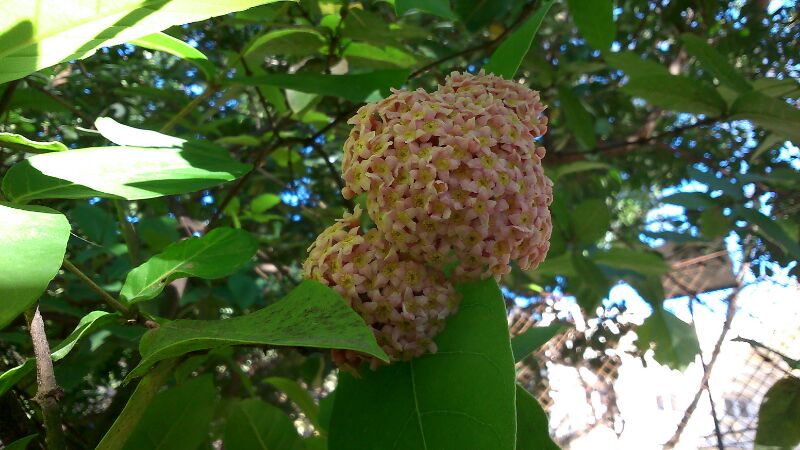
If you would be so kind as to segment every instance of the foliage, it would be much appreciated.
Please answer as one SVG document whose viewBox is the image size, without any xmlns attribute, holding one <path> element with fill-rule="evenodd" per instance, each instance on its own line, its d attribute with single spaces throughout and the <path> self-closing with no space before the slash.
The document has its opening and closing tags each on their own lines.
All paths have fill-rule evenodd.
<svg viewBox="0 0 800 450">
<path fill-rule="evenodd" d="M 28 325 L 22 314 L 38 304 L 44 318 L 57 380 L 64 391 L 60 409 L 68 446 L 197 448 L 223 442 L 230 448 L 270 447 L 329 448 L 380 448 L 386 438 L 434 448 L 473 448 L 485 438 L 488 448 L 550 447 L 545 416 L 533 398 L 513 384 L 512 345 L 519 361 L 560 328 L 536 329 L 510 343 L 499 292 L 491 281 L 463 287 L 464 301 L 437 341 L 440 353 L 353 376 L 342 374 L 334 392 L 335 368 L 324 348 L 353 349 L 385 358 L 368 328 L 333 290 L 300 279 L 306 250 L 317 234 L 354 205 L 342 198 L 341 159 L 348 119 L 363 102 L 379 99 L 395 88 L 435 90 L 449 71 L 491 71 L 540 91 L 548 110 L 549 131 L 540 141 L 548 152 L 542 163 L 554 183 L 553 228 L 548 259 L 533 271 L 515 270 L 500 281 L 509 292 L 539 300 L 552 291 L 575 295 L 586 316 L 608 318 L 626 306 L 605 302 L 610 288 L 623 281 L 634 286 L 655 311 L 638 330 L 638 346 L 674 368 L 694 361 L 699 350 L 694 329 L 664 308 L 661 280 L 672 264 L 652 247 L 663 242 L 717 249 L 725 236 L 747 247 L 746 261 L 765 268 L 786 267 L 797 276 L 800 232 L 798 131 L 797 12 L 786 7 L 769 14 L 762 2 L 567 1 L 368 1 L 308 0 L 157 1 L 15 0 L 0 4 L 0 282 L 0 440 L 10 448 L 45 445 Z M 770 395 L 758 442 L 791 442 L 781 421 L 787 395 Z M 648 214 L 667 203 L 681 210 L 675 217 Z M 447 440 L 440 427 L 450 427 L 470 443 Z M 493 425 L 497 435 L 482 431 L 468 417 Z M 420 427 L 402 429 L 409 417 Z M 575 347 L 612 345 L 591 341 Z"/>
</svg>

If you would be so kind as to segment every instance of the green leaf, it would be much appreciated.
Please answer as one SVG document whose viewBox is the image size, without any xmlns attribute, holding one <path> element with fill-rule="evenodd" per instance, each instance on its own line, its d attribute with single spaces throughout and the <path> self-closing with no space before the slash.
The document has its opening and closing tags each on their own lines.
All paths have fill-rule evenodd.
<svg viewBox="0 0 800 450">
<path fill-rule="evenodd" d="M 706 193 L 698 192 L 677 192 L 661 199 L 661 203 L 673 204 L 682 206 L 687 209 L 694 210 L 700 210 L 712 207 L 714 204 L 712 199 Z"/>
<path fill-rule="evenodd" d="M 759 234 L 770 240 L 778 246 L 788 255 L 795 257 L 800 257 L 800 244 L 794 239 L 786 233 L 786 231 L 771 218 L 755 210 L 737 206 L 734 210 L 734 215 L 748 222 L 751 226 L 755 226 Z"/>
<path fill-rule="evenodd" d="M 97 196 L 135 200 L 196 191 L 236 179 L 249 171 L 252 166 L 234 161 L 223 151 L 187 143 L 181 148 L 105 147 L 87 148 L 46 154 L 36 155 L 11 167 L 3 180 L 3 190 L 8 198 L 18 203 L 25 203 L 36 199 L 59 198 L 77 199 Z"/>
<path fill-rule="evenodd" d="M 157 395 L 143 415 L 123 448 L 131 450 L 149 448 L 153 449 L 190 450 L 197 449 L 203 441 L 207 439 L 209 425 L 213 417 L 216 394 L 211 375 L 204 375 L 167 390 Z"/>
<path fill-rule="evenodd" d="M 545 412 L 539 403 L 528 391 L 518 384 L 516 386 L 516 401 L 517 419 L 516 450 L 558 450 L 559 448 L 552 440 L 549 434 L 548 418 Z"/>
<path fill-rule="evenodd" d="M 141 380 L 125 405 L 124 409 L 117 417 L 96 448 L 106 450 L 119 450 L 123 448 L 144 415 L 149 413 L 151 404 L 162 386 L 170 376 L 178 360 L 174 360 L 161 363 Z"/>
<path fill-rule="evenodd" d="M 454 12 L 461 20 L 470 32 L 474 32 L 490 24 L 499 16 L 508 10 L 511 4 L 511 0 L 451 0 L 451 5 Z"/>
<path fill-rule="evenodd" d="M 658 305 L 636 332 L 638 336 L 637 345 L 643 352 L 652 346 L 654 347 L 654 357 L 656 361 L 673 369 L 682 370 L 689 364 L 694 361 L 696 356 L 700 353 L 700 349 L 696 333 L 693 326 L 681 320 Z M 660 301 L 660 299 L 648 299 L 651 303 Z"/>
<path fill-rule="evenodd" d="M 536 269 L 526 272 L 532 276 L 542 275 L 543 276 L 563 276 L 568 277 L 576 275 L 575 269 L 572 263 L 572 258 L 570 253 L 565 253 L 556 257 L 552 257 L 548 256 Z"/>
<path fill-rule="evenodd" d="M 697 80 L 683 76 L 663 75 L 647 75 L 639 77 L 632 77 L 626 85 L 622 87 L 622 91 L 632 96 L 639 97 L 656 106 L 673 111 L 710 115 L 715 116 L 721 115 L 726 109 L 726 102 L 713 87 L 708 86 Z"/>
<path fill-rule="evenodd" d="M 417 60 L 413 55 L 396 47 L 388 46 L 380 46 L 364 43 L 353 42 L 348 45 L 343 54 L 351 67 L 378 69 L 407 68 L 416 64 Z"/>
<path fill-rule="evenodd" d="M 580 253 L 574 252 L 572 255 L 572 263 L 578 278 L 572 281 L 575 285 L 574 291 L 578 304 L 589 314 L 594 316 L 596 310 L 608 293 L 611 286 L 611 282 L 597 265 L 590 259 Z"/>
<path fill-rule="evenodd" d="M 767 392 L 758 412 L 758 423 L 755 440 L 756 446 L 766 446 L 784 449 L 794 449 L 800 442 L 800 406 L 800 378 L 792 376 L 787 376 L 774 384 Z"/>
<path fill-rule="evenodd" d="M 161 253 L 129 272 L 120 293 L 121 299 L 130 303 L 134 303 L 154 298 L 173 280 L 186 277 L 196 277 L 206 279 L 215 279 L 229 275 L 251 259 L 258 249 L 255 238 L 249 232 L 224 227 L 220 227 L 199 238 L 191 238 L 171 244 Z"/>
<path fill-rule="evenodd" d="M 725 84 L 739 92 L 747 92 L 752 90 L 753 88 L 741 74 L 728 62 L 726 58 L 709 45 L 699 36 L 688 33 L 680 36 L 688 53 L 695 57 L 706 71 L 718 79 L 721 83 Z"/>
<path fill-rule="evenodd" d="M 171 136 L 155 131 L 137 128 L 122 124 L 109 117 L 98 117 L 95 121 L 95 127 L 101 135 L 116 145 L 124 146 L 145 147 L 170 147 L 179 148 L 185 145 L 187 140 Z"/>
<path fill-rule="evenodd" d="M 164 33 L 160 32 L 132 40 L 132 44 L 152 50 L 165 52 L 186 60 L 198 67 L 209 81 L 214 79 L 216 74 L 216 68 L 203 53 L 190 45 L 178 39 Z"/>
<path fill-rule="evenodd" d="M 570 174 L 593 170 L 606 170 L 611 168 L 610 164 L 594 161 L 578 161 L 570 163 L 564 165 L 558 166 L 552 177 L 554 181 Z"/>
<path fill-rule="evenodd" d="M 305 415 L 316 429 L 320 429 L 319 420 L 319 408 L 315 403 L 308 391 L 308 390 L 299 385 L 296 381 L 282 377 L 270 377 L 263 380 L 272 385 L 283 392 Z"/>
<path fill-rule="evenodd" d="M 605 50 L 609 48 L 614 40 L 616 33 L 616 28 L 613 16 L 613 0 L 594 0 L 590 1 L 568 0 L 567 2 L 569 10 L 574 22 L 581 34 L 589 45 L 599 50 Z"/>
<path fill-rule="evenodd" d="M 775 148 L 783 146 L 786 140 L 783 136 L 778 135 L 774 133 L 768 133 L 757 147 L 751 153 L 748 159 L 751 163 L 755 161 L 764 153 Z"/>
<path fill-rule="evenodd" d="M 532 16 L 528 19 L 515 31 L 508 36 L 493 53 L 488 62 L 484 68 L 487 73 L 492 73 L 507 79 L 512 79 L 516 73 L 523 59 L 528 52 L 535 36 L 543 20 L 553 3 L 553 0 L 548 0 L 542 4 Z"/>
<path fill-rule="evenodd" d="M 731 222 L 723 213 L 721 208 L 717 207 L 713 207 L 703 211 L 700 216 L 699 221 L 700 235 L 708 239 L 713 239 L 719 237 L 725 236 L 732 226 Z"/>
<path fill-rule="evenodd" d="M 5 4 L 0 17 L 0 83 L 24 77 L 31 73 L 67 60 L 80 59 L 90 56 L 100 47 L 113 46 L 181 24 L 199 21 L 271 2 L 276 0 L 233 0 L 222 2 L 199 2 L 192 0 L 149 0 L 144 3 L 140 0 L 42 0 L 37 2 L 19 1 Z"/>
<path fill-rule="evenodd" d="M 590 199 L 581 202 L 573 209 L 572 214 L 573 236 L 580 242 L 590 244 L 602 239 L 610 228 L 611 212 L 603 199 Z"/>
<path fill-rule="evenodd" d="M 258 196 L 253 199 L 250 204 L 250 211 L 254 213 L 262 213 L 268 210 L 281 203 L 280 195 L 273 194 L 269 193 L 265 193 Z"/>
<path fill-rule="evenodd" d="M 589 150 L 595 147 L 596 141 L 594 126 L 594 120 L 592 116 L 578 97 L 573 92 L 568 86 L 560 86 L 558 90 L 560 105 L 563 111 L 567 128 L 573 133 L 575 138 L 579 145 L 583 150 Z"/>
<path fill-rule="evenodd" d="M 623 71 L 631 78 L 636 78 L 652 76 L 670 76 L 669 70 L 657 62 L 644 58 L 640 54 L 630 51 L 623 51 L 614 53 L 606 52 L 603 57 L 606 62 L 611 66 Z"/>
<path fill-rule="evenodd" d="M 30 442 L 38 436 L 38 434 L 32 434 L 19 439 L 12 442 L 4 446 L 2 450 L 23 450 L 27 449 Z"/>
<path fill-rule="evenodd" d="M 521 361 L 548 341 L 565 328 L 563 324 L 556 324 L 543 327 L 532 327 L 511 339 L 512 352 L 514 356 L 515 362 Z"/>
<path fill-rule="evenodd" d="M 324 36 L 315 30 L 307 28 L 285 28 L 287 29 L 276 30 L 268 32 L 254 39 L 245 52 L 243 56 L 254 59 L 262 59 L 267 56 L 274 55 L 303 56 L 309 56 L 321 52 L 324 48 L 326 44 Z"/>
<path fill-rule="evenodd" d="M 32 306 L 43 293 L 60 268 L 65 254 L 67 241 L 70 233 L 70 226 L 65 216 L 49 208 L 38 206 L 21 206 L 0 202 L 0 240 L 2 247 L 2 257 L 0 257 L 0 329 L 6 326 L 19 315 Z"/>
<path fill-rule="evenodd" d="M 765 95 L 776 98 L 779 97 L 793 97 L 800 93 L 800 83 L 792 78 L 777 79 L 775 78 L 764 77 L 753 80 L 753 85 L 755 90 Z"/>
<path fill-rule="evenodd" d="M 662 275 L 668 273 L 671 269 L 664 259 L 659 253 L 642 249 L 634 249 L 614 247 L 608 250 L 594 254 L 592 258 L 596 263 L 617 269 L 629 270 L 646 275 Z"/>
<path fill-rule="evenodd" d="M 360 379 L 341 372 L 332 414 L 329 438 L 329 450 L 345 450 L 374 449 L 377 445 L 398 450 L 417 449 L 455 450 L 474 449 L 513 450 L 515 446 L 514 365 L 509 339 L 504 301 L 495 281 L 490 279 L 458 286 L 463 298 L 458 313 L 448 319 L 447 326 L 437 339 L 438 352 L 405 362 L 396 362 L 373 371 L 363 369 Z"/>
<path fill-rule="evenodd" d="M 30 153 L 46 153 L 51 152 L 66 151 L 67 147 L 62 143 L 57 141 L 43 142 L 32 141 L 23 136 L 17 134 L 2 132 L 0 135 L 0 147 L 4 147 L 13 150 Z"/>
<path fill-rule="evenodd" d="M 75 329 L 60 343 L 52 349 L 51 357 L 54 362 L 61 360 L 77 345 L 78 341 L 85 336 L 92 334 L 94 331 L 118 320 L 119 316 L 117 314 L 104 311 L 93 311 L 82 318 Z M 28 359 L 22 364 L 6 371 L 0 374 L 0 396 L 35 369 L 35 359 Z"/>
<path fill-rule="evenodd" d="M 291 420 L 279 409 L 259 399 L 245 399 L 237 402 L 228 414 L 224 434 L 224 445 L 226 450 L 249 450 L 253 449 L 272 450 L 304 450 L 304 443 L 300 438 Z"/>
<path fill-rule="evenodd" d="M 377 344 L 372 333 L 362 320 L 342 299 L 336 292 L 316 281 L 304 281 L 285 298 L 265 308 L 250 314 L 223 320 L 206 321 L 200 320 L 179 320 L 162 324 L 158 329 L 148 331 L 141 340 L 139 349 L 143 359 L 138 366 L 129 373 L 128 379 L 140 376 L 155 362 L 194 351 L 211 349 L 229 345 L 271 345 L 347 349 L 365 353 L 385 361 L 389 358 Z"/>
<path fill-rule="evenodd" d="M 800 111 L 780 99 L 773 98 L 756 91 L 741 94 L 731 107 L 730 119 L 744 119 L 749 120 L 789 139 L 796 143 L 800 143 Z"/>
<path fill-rule="evenodd" d="M 231 82 L 254 86 L 269 85 L 298 91 L 311 94 L 317 94 L 344 98 L 354 102 L 360 102 L 376 100 L 389 93 L 389 88 L 393 87 L 398 88 L 403 85 L 411 72 L 404 70 L 383 70 L 356 74 L 334 75 L 300 73 L 292 74 L 271 74 L 249 77 L 234 78 Z"/>
<path fill-rule="evenodd" d="M 456 19 L 455 13 L 450 9 L 450 0 L 395 0 L 395 8 L 397 15 L 403 15 L 411 10 L 417 10 L 429 13 L 447 19 L 452 20 Z"/>
</svg>

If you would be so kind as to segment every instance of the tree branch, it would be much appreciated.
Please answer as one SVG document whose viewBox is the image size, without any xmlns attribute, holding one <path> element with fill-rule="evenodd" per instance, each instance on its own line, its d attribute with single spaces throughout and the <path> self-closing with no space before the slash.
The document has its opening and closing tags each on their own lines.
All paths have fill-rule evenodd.
<svg viewBox="0 0 800 450">
<path fill-rule="evenodd" d="M 63 261 L 63 267 L 75 275 L 102 298 L 104 302 L 130 320 L 138 322 L 148 328 L 159 328 L 157 323 L 144 317 L 135 309 L 127 306 L 116 299 L 98 285 L 90 278 L 67 259 L 66 257 Z"/>
<path fill-rule="evenodd" d="M 29 331 L 33 344 L 37 373 L 37 392 L 34 398 L 41 408 L 46 434 L 46 441 L 49 449 L 61 450 L 66 448 L 60 412 L 58 402 L 63 393 L 57 383 L 54 373 L 53 364 L 42 317 L 38 305 L 26 313 L 29 326 Z"/>
<path fill-rule="evenodd" d="M 113 201 L 122 235 L 128 249 L 129 258 L 133 266 L 139 266 L 141 259 L 139 248 L 139 240 L 132 224 L 127 219 L 127 213 L 125 209 L 127 202 L 120 200 L 115 200 Z"/>
</svg>

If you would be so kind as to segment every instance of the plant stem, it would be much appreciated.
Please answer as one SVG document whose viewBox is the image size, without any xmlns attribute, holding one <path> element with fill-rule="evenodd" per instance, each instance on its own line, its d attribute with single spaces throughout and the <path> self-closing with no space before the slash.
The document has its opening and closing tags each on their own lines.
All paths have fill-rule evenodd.
<svg viewBox="0 0 800 450">
<path fill-rule="evenodd" d="M 128 252 L 129 258 L 133 266 L 137 266 L 141 263 L 141 259 L 139 247 L 139 239 L 133 226 L 127 219 L 127 213 L 126 209 L 127 203 L 121 200 L 114 200 L 113 202 L 115 207 L 123 238 L 128 248 Z"/>
<path fill-rule="evenodd" d="M 66 257 L 63 261 L 63 267 L 75 275 L 102 298 L 104 302 L 130 320 L 136 321 L 148 328 L 158 328 L 158 324 L 140 315 L 139 312 L 129 307 L 113 297 L 67 259 Z"/>
<path fill-rule="evenodd" d="M 60 412 L 58 404 L 58 400 L 62 392 L 56 381 L 49 346 L 44 327 L 44 323 L 38 305 L 25 313 L 29 326 L 29 332 L 33 343 L 37 372 L 37 392 L 34 398 L 41 408 L 46 434 L 46 441 L 49 449 L 58 450 L 66 449 Z"/>
<path fill-rule="evenodd" d="M 177 123 L 185 117 L 189 113 L 217 91 L 218 87 L 216 84 L 209 84 L 204 92 L 195 98 L 189 103 L 184 106 L 174 117 L 159 130 L 162 133 L 167 133 L 173 129 Z"/>
</svg>

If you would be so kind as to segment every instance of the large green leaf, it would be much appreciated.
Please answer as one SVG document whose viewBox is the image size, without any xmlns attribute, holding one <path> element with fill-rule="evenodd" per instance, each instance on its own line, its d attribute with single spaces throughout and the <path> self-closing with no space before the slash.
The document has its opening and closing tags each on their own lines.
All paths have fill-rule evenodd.
<svg viewBox="0 0 800 450">
<path fill-rule="evenodd" d="M 315 30 L 307 28 L 285 28 L 287 29 L 274 30 L 266 33 L 254 39 L 245 52 L 244 56 L 256 60 L 262 59 L 266 56 L 273 55 L 309 56 L 321 52 L 324 48 L 326 44 L 324 36 Z M 263 61 L 258 61 L 259 65 Z"/>
<path fill-rule="evenodd" d="M 745 220 L 752 226 L 756 226 L 759 233 L 780 247 L 786 253 L 794 257 L 800 257 L 800 244 L 794 239 L 777 223 L 769 217 L 755 210 L 737 206 L 734 210 L 734 214 L 740 218 Z"/>
<path fill-rule="evenodd" d="M 398 15 L 402 15 L 411 10 L 418 10 L 452 20 L 457 18 L 451 9 L 449 0 L 395 0 L 395 10 Z"/>
<path fill-rule="evenodd" d="M 60 343 L 52 349 L 51 357 L 54 362 L 63 359 L 77 344 L 80 339 L 109 324 L 114 322 L 120 318 L 117 314 L 104 311 L 92 311 L 81 319 L 75 329 Z M 28 359 L 22 364 L 6 371 L 0 374 L 0 397 L 10 388 L 35 369 L 35 359 Z"/>
<path fill-rule="evenodd" d="M 659 202 L 670 204 L 680 205 L 687 209 L 694 210 L 700 210 L 712 207 L 714 204 L 713 200 L 706 193 L 700 192 L 678 192 L 662 198 Z"/>
<path fill-rule="evenodd" d="M 515 31 L 504 40 L 492 55 L 484 68 L 487 73 L 492 73 L 507 79 L 512 79 L 519 67 L 523 59 L 528 52 L 535 36 L 543 20 L 553 3 L 553 0 L 548 0 L 540 6 L 538 10 Z"/>
<path fill-rule="evenodd" d="M 571 256 L 571 261 L 576 273 L 577 277 L 569 282 L 574 286 L 574 291 L 578 304 L 587 311 L 587 313 L 593 316 L 601 301 L 606 297 L 611 286 L 611 282 L 593 260 L 578 252 L 573 252 Z"/>
<path fill-rule="evenodd" d="M 300 384 L 293 380 L 282 377 L 270 377 L 263 380 L 281 391 L 301 410 L 316 429 L 320 429 L 319 420 L 319 408 L 314 401 L 307 389 L 303 388 Z"/>
<path fill-rule="evenodd" d="M 140 376 L 155 362 L 194 351 L 211 349 L 223 346 L 241 344 L 309 347 L 347 349 L 369 354 L 383 360 L 389 360 L 387 356 L 377 344 L 372 333 L 362 320 L 342 299 L 336 292 L 316 281 L 304 281 L 285 298 L 265 308 L 250 314 L 223 320 L 206 321 L 198 320 L 179 320 L 162 324 L 158 329 L 148 331 L 142 338 L 140 343 L 141 363 L 128 374 L 128 378 Z"/>
<path fill-rule="evenodd" d="M 334 403 L 329 436 L 329 450 L 353 450 L 378 448 L 455 450 L 474 449 L 513 450 L 515 445 L 515 402 L 514 364 L 509 339 L 504 301 L 496 283 L 492 279 L 458 286 L 463 298 L 458 312 L 448 320 L 446 328 L 437 339 L 438 352 L 406 362 L 397 362 L 374 371 L 363 369 L 360 379 L 341 372 Z"/>
<path fill-rule="evenodd" d="M 234 161 L 224 152 L 207 147 L 187 143 L 181 148 L 109 147 L 98 147 L 36 155 L 11 167 L 3 180 L 3 190 L 9 199 L 22 204 L 36 199 L 57 198 L 87 198 L 98 196 L 135 200 L 196 191 L 236 179 L 249 171 L 251 166 Z"/>
<path fill-rule="evenodd" d="M 42 294 L 61 266 L 70 232 L 70 226 L 65 216 L 49 208 L 38 206 L 21 206 L 0 202 L 0 248 L 2 252 L 0 259 L 0 328 L 4 327 L 19 315 L 32 306 Z"/>
<path fill-rule="evenodd" d="M 594 0 L 590 1 L 568 0 L 569 11 L 576 26 L 588 44 L 597 49 L 602 50 L 609 48 L 614 40 L 616 32 L 616 27 L 613 19 L 613 9 L 614 5 L 612 0 Z"/>
<path fill-rule="evenodd" d="M 399 48 L 391 46 L 381 46 L 365 43 L 353 42 L 348 45 L 343 54 L 351 67 L 374 69 L 381 69 L 404 68 L 411 67 L 417 63 L 417 59 L 411 54 Z"/>
<path fill-rule="evenodd" d="M 146 449 L 195 450 L 208 437 L 208 429 L 214 413 L 216 392 L 214 388 L 211 375 L 204 375 L 167 390 L 157 395 L 142 416 L 123 448 L 129 450 Z"/>
<path fill-rule="evenodd" d="M 300 438 L 292 422 L 283 411 L 259 399 L 245 399 L 237 402 L 227 416 L 224 434 L 224 444 L 226 450 L 304 450 L 304 443 Z"/>
<path fill-rule="evenodd" d="M 57 151 L 66 151 L 67 147 L 62 143 L 57 141 L 45 142 L 39 142 L 30 140 L 23 136 L 17 134 L 2 132 L 0 135 L 0 147 L 3 147 L 18 151 L 30 153 L 45 153 Z"/>
<path fill-rule="evenodd" d="M 4 450 L 23 450 L 27 449 L 30 442 L 38 436 L 38 434 L 32 434 L 19 439 L 12 442 L 8 444 L 3 447 Z"/>
<path fill-rule="evenodd" d="M 516 450 L 558 450 L 559 448 L 552 440 L 549 434 L 548 418 L 545 412 L 537 400 L 526 390 L 521 386 L 517 384 L 516 389 L 517 429 Z"/>
<path fill-rule="evenodd" d="M 156 131 L 137 128 L 122 124 L 109 117 L 98 117 L 95 121 L 95 127 L 102 136 L 117 145 L 123 146 L 144 147 L 173 147 L 178 148 L 187 144 L 187 140 L 167 135 Z"/>
<path fill-rule="evenodd" d="M 594 254 L 592 258 L 598 264 L 617 269 L 628 270 L 647 275 L 663 275 L 670 271 L 670 267 L 659 253 L 643 249 L 634 249 L 619 247 L 613 247 L 611 249 Z"/>
<path fill-rule="evenodd" d="M 711 115 L 716 116 L 722 114 L 726 108 L 725 100 L 721 97 L 713 87 L 708 86 L 697 80 L 683 76 L 663 75 L 647 75 L 638 77 L 633 77 L 621 90 L 630 95 L 641 98 L 656 106 L 673 111 Z"/>
<path fill-rule="evenodd" d="M 696 333 L 692 325 L 686 323 L 658 305 L 653 312 L 637 330 L 638 339 L 637 346 L 644 351 L 653 346 L 655 360 L 674 369 L 682 370 L 689 364 L 694 361 L 700 350 Z M 657 301 L 660 299 L 647 299 Z"/>
<path fill-rule="evenodd" d="M 406 81 L 410 72 L 406 70 L 381 70 L 377 71 L 356 74 L 336 75 L 312 74 L 303 73 L 295 74 L 270 74 L 250 77 L 234 78 L 232 82 L 255 86 L 270 85 L 312 94 L 318 94 L 343 98 L 356 102 L 372 101 L 388 94 L 391 87 L 399 88 Z"/>
<path fill-rule="evenodd" d="M 592 116 L 578 97 L 573 93 L 572 89 L 566 86 L 561 86 L 558 90 L 558 96 L 561 108 L 563 111 L 567 128 L 571 131 L 579 145 L 584 150 L 588 150 L 594 148 L 596 144 L 596 140 L 594 128 L 594 120 Z"/>
<path fill-rule="evenodd" d="M 731 119 L 746 119 L 775 132 L 791 140 L 796 144 L 800 142 L 800 111 L 778 98 L 773 98 L 756 91 L 752 91 L 741 95 L 737 98 L 731 107 Z"/>
<path fill-rule="evenodd" d="M 155 33 L 150 35 L 141 37 L 131 41 L 132 44 L 152 50 L 165 52 L 186 60 L 197 66 L 203 73 L 207 80 L 213 80 L 215 76 L 216 72 L 215 66 L 208 59 L 205 55 L 194 47 L 178 39 L 164 33 Z"/>
<path fill-rule="evenodd" d="M 230 274 L 250 260 L 257 250 L 257 243 L 251 234 L 243 230 L 222 227 L 216 228 L 201 238 L 191 238 L 171 244 L 161 253 L 129 272 L 120 293 L 121 299 L 133 303 L 154 298 L 171 282 L 177 278 L 194 277 L 209 279 L 221 278 Z"/>
<path fill-rule="evenodd" d="M 515 362 L 519 362 L 543 345 L 557 334 L 564 329 L 564 325 L 560 324 L 556 324 L 543 327 L 532 327 L 520 334 L 516 336 L 511 340 L 512 352 L 514 356 Z"/>
<path fill-rule="evenodd" d="M 111 450 L 119 450 L 123 448 L 131 435 L 136 429 L 141 419 L 150 409 L 152 402 L 163 385 L 172 374 L 177 360 L 163 362 L 143 377 L 110 428 L 98 445 L 96 449 Z"/>
<path fill-rule="evenodd" d="M 610 227 L 611 214 L 603 199 L 589 199 L 578 204 L 574 209 L 572 215 L 573 233 L 575 238 L 580 242 L 589 244 L 597 241 L 605 236 Z"/>
<path fill-rule="evenodd" d="M 696 35 L 690 34 L 683 34 L 681 38 L 688 53 L 695 57 L 699 61 L 703 68 L 709 72 L 721 82 L 740 92 L 746 92 L 754 89 L 741 74 L 727 61 L 725 57 L 718 52 L 712 47 L 702 38 Z"/>
<path fill-rule="evenodd" d="M 35 1 L 13 0 L 0 3 L 0 83 L 24 77 L 31 73 L 63 61 L 88 57 L 101 47 L 116 45 L 163 30 L 171 26 L 198 21 L 275 1 L 271 0 L 230 0 L 222 2 L 214 0 L 43 0 Z"/>
<path fill-rule="evenodd" d="M 792 376 L 787 376 L 774 384 L 767 392 L 758 412 L 758 423 L 755 441 L 756 446 L 765 446 L 769 448 L 792 449 L 796 448 L 800 442 L 800 378 Z"/>
<path fill-rule="evenodd" d="M 671 76 L 667 68 L 658 63 L 643 57 L 637 53 L 630 51 L 615 52 L 617 53 L 606 52 L 603 57 L 608 65 L 623 71 L 631 78 L 635 78 L 651 76 Z"/>
<path fill-rule="evenodd" d="M 469 31 L 473 32 L 488 25 L 499 16 L 508 10 L 511 4 L 511 0 L 451 0 L 450 3 L 454 12 L 461 20 Z"/>
</svg>

